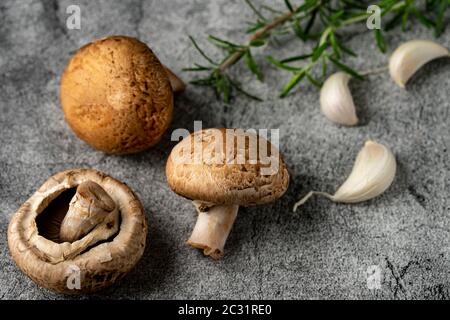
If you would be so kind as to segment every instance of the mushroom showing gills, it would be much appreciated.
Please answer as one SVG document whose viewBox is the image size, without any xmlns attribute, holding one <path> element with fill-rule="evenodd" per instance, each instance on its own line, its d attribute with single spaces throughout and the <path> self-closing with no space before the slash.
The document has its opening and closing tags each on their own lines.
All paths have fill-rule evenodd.
<svg viewBox="0 0 450 320">
<path fill-rule="evenodd" d="M 282 157 L 277 149 L 269 142 L 256 134 L 245 132 L 239 129 L 206 129 L 194 133 L 182 140 L 172 151 L 167 161 L 166 172 L 168 182 L 172 190 L 181 196 L 191 199 L 198 213 L 198 217 L 193 231 L 187 243 L 195 248 L 202 249 L 204 254 L 217 259 L 223 256 L 225 243 L 235 220 L 239 206 L 248 206 L 269 203 L 284 195 L 289 183 L 289 175 Z"/>
<path fill-rule="evenodd" d="M 149 47 L 142 42 L 134 38 L 123 36 L 111 36 L 88 44 L 79 49 L 68 63 L 61 78 L 60 97 L 62 107 L 66 120 L 78 137 L 96 149 L 113 154 L 128 154 L 142 151 L 156 144 L 169 126 L 172 118 L 173 108 L 173 92 L 184 91 L 185 85 L 175 74 L 162 64 Z"/>
<path fill-rule="evenodd" d="M 124 277 L 140 259 L 145 249 L 147 230 L 147 223 L 141 203 L 129 187 L 117 180 L 98 171 L 87 169 L 78 169 L 61 172 L 48 179 L 20 208 L 13 216 L 8 229 L 8 243 L 11 255 L 20 269 L 39 285 L 57 292 L 70 294 L 87 293 L 99 290 L 114 283 Z"/>
</svg>

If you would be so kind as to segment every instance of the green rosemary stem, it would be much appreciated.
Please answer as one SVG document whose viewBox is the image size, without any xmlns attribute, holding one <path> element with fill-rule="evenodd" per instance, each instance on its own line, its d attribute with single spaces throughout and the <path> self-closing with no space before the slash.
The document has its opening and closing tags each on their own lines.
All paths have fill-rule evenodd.
<svg viewBox="0 0 450 320">
<path fill-rule="evenodd" d="M 296 9 L 292 10 L 294 11 L 290 11 L 273 20 L 272 22 L 254 33 L 249 39 L 246 44 L 239 50 L 235 52 L 231 55 L 219 65 L 218 69 L 222 72 L 227 68 L 235 63 L 242 58 L 245 53 L 250 47 L 250 43 L 256 40 L 263 38 L 272 30 L 280 25 L 284 24 L 287 21 L 296 13 Z"/>
<path fill-rule="evenodd" d="M 344 61 L 347 56 L 357 56 L 354 52 L 344 44 L 339 31 L 351 25 L 362 24 L 373 15 L 355 1 L 309 0 L 294 8 L 289 0 L 283 0 L 290 11 L 284 12 L 265 6 L 273 14 L 269 20 L 252 4 L 252 0 L 245 0 L 258 17 L 257 21 L 251 24 L 247 31 L 251 35 L 240 45 L 211 35 L 207 38 L 217 47 L 225 51 L 221 61 L 215 61 L 207 56 L 191 36 L 190 38 L 194 46 L 208 62 L 207 66 L 197 64 L 193 67 L 184 70 L 194 72 L 207 72 L 206 77 L 194 79 L 191 83 L 202 86 L 208 86 L 214 88 L 218 97 L 222 97 L 224 102 L 228 103 L 233 92 L 239 92 L 252 99 L 261 100 L 244 90 L 239 81 L 235 81 L 227 71 L 239 61 L 244 60 L 249 70 L 262 82 L 263 76 L 260 67 L 253 58 L 253 48 L 266 44 L 270 36 L 286 33 L 289 28 L 303 41 L 312 40 L 316 43 L 310 53 L 278 60 L 270 56 L 266 57 L 269 62 L 279 69 L 291 71 L 293 75 L 283 88 L 279 97 L 285 97 L 296 86 L 305 79 L 320 88 L 327 75 L 327 65 L 332 65 L 355 78 L 363 80 L 365 75 L 377 73 L 384 68 L 363 72 L 359 72 L 346 65 Z M 450 0 L 427 0 L 422 11 L 422 6 L 416 5 L 416 0 L 377 0 L 381 16 L 393 14 L 382 30 L 372 30 L 376 45 L 383 54 L 386 50 L 386 45 L 384 33 L 401 24 L 404 31 L 410 19 L 415 19 L 427 28 L 433 28 L 437 37 L 441 34 L 445 25 L 444 21 L 447 8 L 450 7 Z M 322 64 L 321 76 L 312 71 Z M 304 61 L 303 66 L 293 66 L 289 63 Z M 320 17 L 320 28 L 314 28 L 315 32 L 311 32 L 313 26 L 317 26 Z"/>
</svg>

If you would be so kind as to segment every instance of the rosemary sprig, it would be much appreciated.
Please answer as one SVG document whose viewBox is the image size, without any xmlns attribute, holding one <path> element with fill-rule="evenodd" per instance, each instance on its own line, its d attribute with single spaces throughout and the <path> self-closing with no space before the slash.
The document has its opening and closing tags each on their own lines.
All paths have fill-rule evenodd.
<svg viewBox="0 0 450 320">
<path fill-rule="evenodd" d="M 278 60 L 270 56 L 266 58 L 274 67 L 294 73 L 292 77 L 281 90 L 280 97 L 286 97 L 302 80 L 306 79 L 315 86 L 320 87 L 327 74 L 329 63 L 360 80 L 364 77 L 344 63 L 347 57 L 356 55 L 351 49 L 345 46 L 338 32 L 347 26 L 359 23 L 364 23 L 372 13 L 367 13 L 367 5 L 364 1 L 348 0 L 306 0 L 299 6 L 295 6 L 288 0 L 284 0 L 285 12 L 266 6 L 257 7 L 249 0 L 244 0 L 255 14 L 257 18 L 255 22 L 251 23 L 247 31 L 250 35 L 246 43 L 238 44 L 210 35 L 207 39 L 217 47 L 224 50 L 225 55 L 220 62 L 210 58 L 191 36 L 190 38 L 194 46 L 208 64 L 207 66 L 197 64 L 193 67 L 183 70 L 194 72 L 207 72 L 208 76 L 191 81 L 193 84 L 213 87 L 218 95 L 228 104 L 235 91 L 242 93 L 250 98 L 260 100 L 258 97 L 245 91 L 239 82 L 230 77 L 229 69 L 242 59 L 250 71 L 258 80 L 263 81 L 263 73 L 253 57 L 252 50 L 256 47 L 266 45 L 270 39 L 275 39 L 276 35 L 285 33 L 290 29 L 301 41 L 316 41 L 314 48 L 309 54 L 290 57 Z M 443 32 L 445 13 L 449 6 L 450 0 L 405 0 L 401 1 L 393 0 L 380 0 L 376 4 L 381 10 L 381 14 L 387 22 L 383 24 L 383 30 L 373 30 L 375 42 L 382 53 L 386 52 L 386 44 L 383 34 L 398 26 L 406 30 L 412 18 L 428 28 L 433 28 L 437 37 Z M 319 66 L 322 70 L 321 80 L 313 77 L 314 69 Z M 290 64 L 299 61 L 305 61 L 304 66 L 295 66 Z"/>
</svg>

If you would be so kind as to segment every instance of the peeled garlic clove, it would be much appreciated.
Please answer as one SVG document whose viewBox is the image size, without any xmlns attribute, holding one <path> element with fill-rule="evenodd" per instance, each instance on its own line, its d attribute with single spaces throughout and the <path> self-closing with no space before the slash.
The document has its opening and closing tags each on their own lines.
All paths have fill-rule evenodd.
<svg viewBox="0 0 450 320">
<path fill-rule="evenodd" d="M 363 148 L 358 155 L 350 175 L 332 197 L 334 201 L 340 202 L 353 203 L 365 201 L 373 198 L 383 193 L 391 184 L 395 176 L 396 168 L 396 164 L 395 157 L 389 149 L 383 145 L 369 140 L 365 144 Z"/>
<path fill-rule="evenodd" d="M 390 74 L 392 78 L 400 87 L 404 88 L 406 83 L 414 73 L 424 65 L 434 59 L 446 56 L 450 56 L 450 53 L 448 49 L 434 42 L 425 40 L 412 40 L 400 45 L 394 52 L 390 58 L 389 67 Z"/>
<path fill-rule="evenodd" d="M 309 199 L 312 195 L 318 195 L 326 197 L 335 202 L 356 203 L 371 199 L 383 193 L 392 183 L 394 179 L 396 170 L 396 161 L 394 156 L 390 150 L 384 145 L 368 140 L 365 144 L 362 150 L 358 154 L 351 173 L 347 179 L 336 192 L 334 195 L 322 192 L 311 191 L 303 198 L 294 205 L 294 211 Z"/>
<path fill-rule="evenodd" d="M 358 119 L 356 115 L 355 107 L 351 93 L 348 86 L 348 83 L 351 78 L 351 76 L 343 72 L 337 72 L 328 78 L 323 85 L 320 94 L 320 101 L 322 113 L 330 120 L 336 123 L 343 125 L 352 126 L 358 124 Z"/>
</svg>

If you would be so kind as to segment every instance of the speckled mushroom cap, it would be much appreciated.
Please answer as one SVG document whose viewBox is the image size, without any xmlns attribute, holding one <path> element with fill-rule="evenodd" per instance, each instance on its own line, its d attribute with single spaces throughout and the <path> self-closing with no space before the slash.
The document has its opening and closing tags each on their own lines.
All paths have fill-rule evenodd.
<svg viewBox="0 0 450 320">
<path fill-rule="evenodd" d="M 138 198 L 129 187 L 117 180 L 98 171 L 87 169 L 76 169 L 62 172 L 50 177 L 20 208 L 13 216 L 8 228 L 8 243 L 10 252 L 14 260 L 20 269 L 39 285 L 57 292 L 70 294 L 87 293 L 99 290 L 116 282 L 131 270 L 141 257 L 145 248 L 147 232 L 147 222 L 143 208 Z M 83 239 L 72 243 L 62 242 L 52 238 L 51 233 L 46 228 L 58 228 L 64 216 L 59 212 L 46 212 L 50 207 L 63 198 L 65 193 L 75 189 L 78 185 L 86 181 L 93 181 L 100 185 L 116 203 L 120 216 L 118 230 L 113 236 L 88 247 L 71 259 L 64 255 L 73 248 L 83 244 Z M 77 267 L 80 272 L 80 290 L 70 289 L 67 284 L 67 280 Z M 46 226 L 42 219 L 46 219 L 50 227 Z"/>
<path fill-rule="evenodd" d="M 273 201 L 285 193 L 289 183 L 289 174 L 282 157 L 278 151 L 272 144 L 262 137 L 236 129 L 205 129 L 194 133 L 182 140 L 172 151 L 168 159 L 166 167 L 166 174 L 168 182 L 173 191 L 180 195 L 190 199 L 219 204 L 233 204 L 245 206 L 268 203 Z M 245 138 L 246 143 L 237 144 L 239 137 L 250 136 L 255 138 L 259 146 L 266 146 L 267 155 L 272 157 L 272 161 L 277 160 L 271 174 L 262 174 L 263 168 L 269 169 L 270 165 L 261 161 L 262 157 L 259 153 L 251 158 L 249 152 L 250 140 Z M 238 163 L 239 155 L 244 155 L 245 161 Z M 258 159 L 252 163 L 251 159 Z"/>
<path fill-rule="evenodd" d="M 134 38 L 122 36 L 111 36 L 88 44 L 79 49 L 67 64 L 61 79 L 60 98 L 66 120 L 77 136 L 95 148 L 108 153 L 117 154 L 127 154 L 142 151 L 157 143 L 170 124 L 173 110 L 173 92 L 166 71 L 158 59 L 147 45 Z"/>
</svg>

